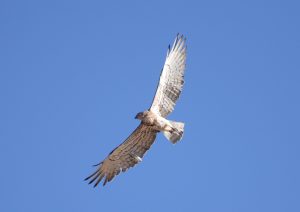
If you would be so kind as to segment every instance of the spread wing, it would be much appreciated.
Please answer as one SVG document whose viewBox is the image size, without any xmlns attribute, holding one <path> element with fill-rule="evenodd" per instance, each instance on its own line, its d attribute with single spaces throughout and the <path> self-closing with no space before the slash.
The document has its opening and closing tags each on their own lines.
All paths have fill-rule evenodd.
<svg viewBox="0 0 300 212">
<path fill-rule="evenodd" d="M 142 158 L 147 150 L 151 147 L 156 137 L 157 131 L 150 126 L 145 125 L 141 123 L 129 137 L 120 145 L 116 148 L 108 155 L 106 159 L 96 166 L 99 166 L 95 172 L 84 180 L 90 180 L 89 184 L 95 182 L 94 187 L 96 187 L 103 178 L 105 178 L 103 186 L 108 182 L 109 182 L 117 175 L 121 172 L 125 172 L 128 168 L 132 167 L 142 160 Z"/>
<path fill-rule="evenodd" d="M 177 35 L 177 36 L 171 49 L 169 46 L 165 63 L 163 69 L 161 73 L 159 82 L 150 110 L 158 114 L 163 117 L 165 117 L 174 110 L 175 103 L 179 97 L 180 93 L 181 93 L 184 82 L 184 75 L 186 60 L 186 46 L 185 41 L 186 39 L 182 36 Z"/>
</svg>

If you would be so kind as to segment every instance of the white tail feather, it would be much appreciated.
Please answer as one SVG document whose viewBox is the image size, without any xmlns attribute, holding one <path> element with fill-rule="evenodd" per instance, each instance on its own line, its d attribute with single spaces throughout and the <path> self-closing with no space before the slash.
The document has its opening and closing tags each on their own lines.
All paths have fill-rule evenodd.
<svg viewBox="0 0 300 212">
<path fill-rule="evenodd" d="M 182 139 L 184 131 L 184 123 L 180 122 L 170 121 L 170 123 L 172 126 L 174 130 L 171 132 L 167 131 L 163 131 L 163 133 L 167 139 L 173 143 L 174 144 L 178 142 L 178 141 Z"/>
</svg>

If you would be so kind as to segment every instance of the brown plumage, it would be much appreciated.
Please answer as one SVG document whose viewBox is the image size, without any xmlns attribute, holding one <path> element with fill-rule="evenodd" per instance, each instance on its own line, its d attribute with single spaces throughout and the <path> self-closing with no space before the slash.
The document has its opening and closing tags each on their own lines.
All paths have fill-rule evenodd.
<svg viewBox="0 0 300 212">
<path fill-rule="evenodd" d="M 125 172 L 128 168 L 132 167 L 138 163 L 144 155 L 146 151 L 150 148 L 154 141 L 156 137 L 158 131 L 153 129 L 153 128 L 141 123 L 129 137 L 120 145 L 116 148 L 109 154 L 105 160 L 98 164 L 98 169 L 91 175 L 84 180 L 90 180 L 89 184 L 95 182 L 94 187 L 98 185 L 100 181 L 104 178 L 104 185 L 109 182 L 117 175 L 121 172 Z"/>
<path fill-rule="evenodd" d="M 149 110 L 137 114 L 136 118 L 142 122 L 127 139 L 120 145 L 113 150 L 102 162 L 97 165 L 98 167 L 96 171 L 84 180 L 89 180 L 89 184 L 94 183 L 95 188 L 103 178 L 104 180 L 103 186 L 121 172 L 125 172 L 128 168 L 132 167 L 141 161 L 146 151 L 150 148 L 154 141 L 158 132 L 163 132 L 167 139 L 174 143 L 178 141 L 182 138 L 184 129 L 184 123 L 167 120 L 165 117 L 174 110 L 175 104 L 182 90 L 184 79 L 184 75 L 186 56 L 186 52 L 185 37 L 177 35 L 177 36 L 171 49 L 169 46 L 165 63 L 160 76 L 159 84 L 151 106 Z"/>
</svg>

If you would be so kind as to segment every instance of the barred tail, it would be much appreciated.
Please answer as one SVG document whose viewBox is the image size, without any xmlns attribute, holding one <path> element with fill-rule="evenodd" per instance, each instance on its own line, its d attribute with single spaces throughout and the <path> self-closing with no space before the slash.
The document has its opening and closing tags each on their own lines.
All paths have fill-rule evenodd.
<svg viewBox="0 0 300 212">
<path fill-rule="evenodd" d="M 164 131 L 163 133 L 167 139 L 173 143 L 174 144 L 178 142 L 178 141 L 182 139 L 184 131 L 184 123 L 180 122 L 170 121 L 171 124 L 173 129 L 172 131 Z"/>
</svg>

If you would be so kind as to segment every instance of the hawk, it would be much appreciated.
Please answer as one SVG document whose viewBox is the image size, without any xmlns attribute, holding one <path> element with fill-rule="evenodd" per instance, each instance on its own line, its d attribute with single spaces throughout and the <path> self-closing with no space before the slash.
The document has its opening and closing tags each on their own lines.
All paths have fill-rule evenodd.
<svg viewBox="0 0 300 212">
<path fill-rule="evenodd" d="M 167 120 L 166 118 L 174 109 L 175 104 L 182 90 L 184 82 L 184 74 L 186 63 L 186 40 L 181 34 L 181 37 L 178 33 L 171 48 L 169 45 L 164 66 L 162 70 L 156 92 L 151 106 L 148 110 L 138 113 L 135 118 L 141 120 L 140 124 L 126 140 L 112 151 L 104 160 L 95 166 L 98 166 L 97 170 L 84 180 L 89 180 L 89 184 L 94 183 L 95 188 L 103 178 L 104 180 L 103 186 L 121 172 L 123 172 L 141 162 L 144 155 L 154 142 L 156 137 L 157 133 L 162 132 L 168 140 L 174 144 L 182 138 L 184 130 L 184 123 Z"/>
</svg>

